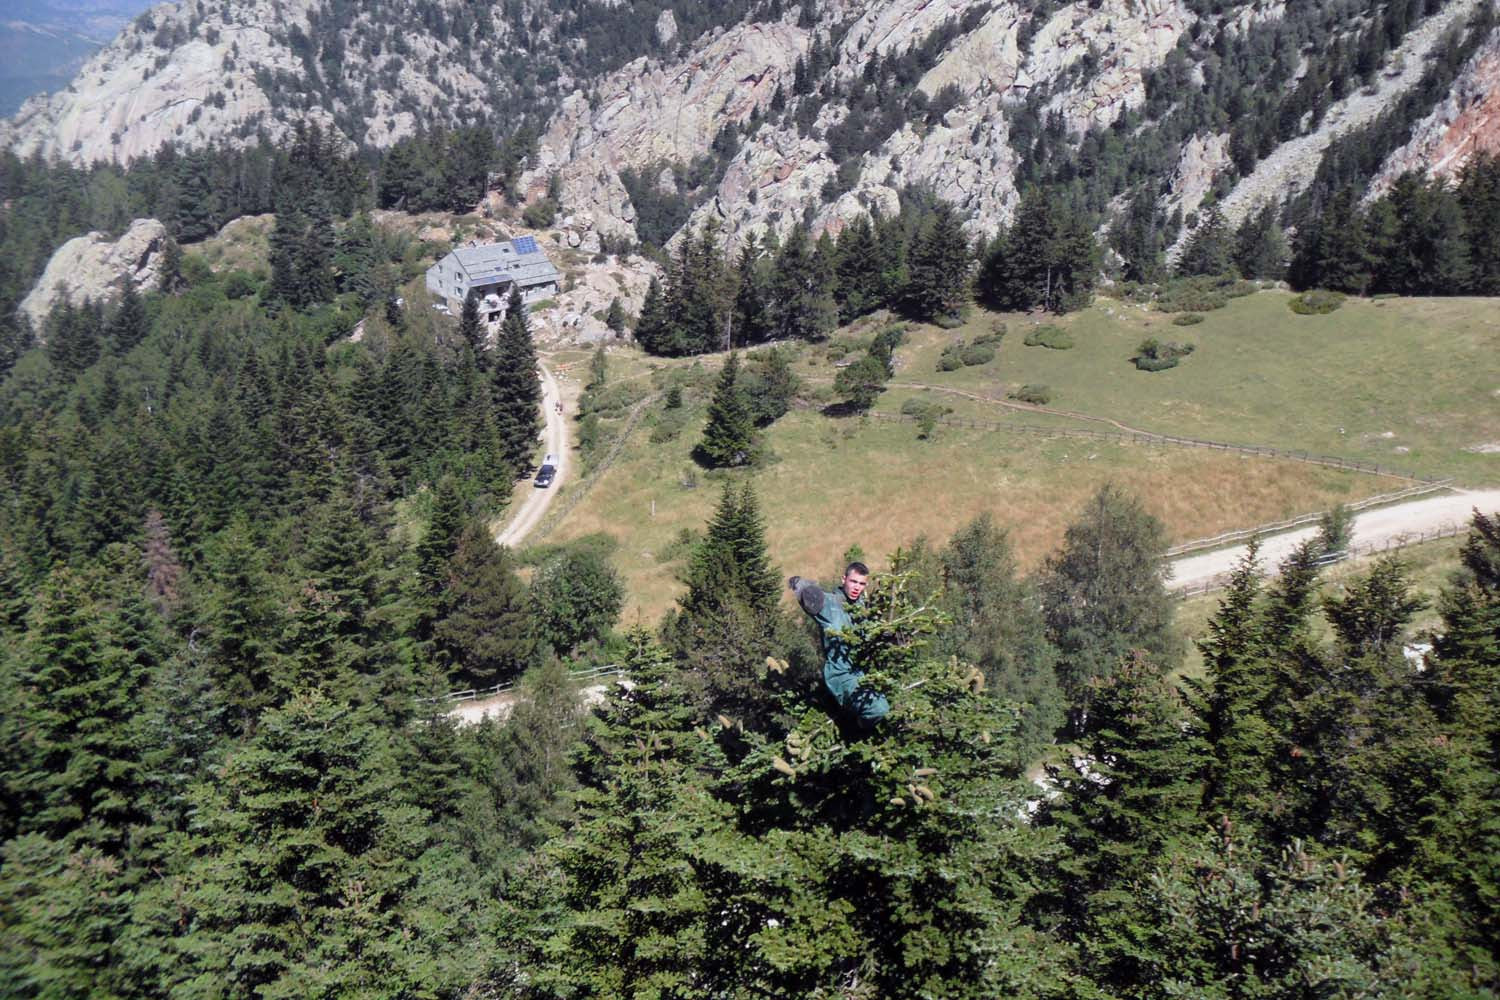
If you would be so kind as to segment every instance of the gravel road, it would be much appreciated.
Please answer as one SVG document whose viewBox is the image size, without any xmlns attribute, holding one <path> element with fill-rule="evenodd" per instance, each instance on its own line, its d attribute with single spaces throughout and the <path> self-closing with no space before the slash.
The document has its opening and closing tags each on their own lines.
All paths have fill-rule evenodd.
<svg viewBox="0 0 1500 1000">
<path fill-rule="evenodd" d="M 529 484 L 521 488 L 523 496 L 507 526 L 495 536 L 496 544 L 514 547 L 518 546 L 542 519 L 567 478 L 570 462 L 565 414 L 557 413 L 557 404 L 562 399 L 559 386 L 551 370 L 544 363 L 540 367 L 543 392 L 542 402 L 545 419 L 544 438 L 546 451 L 556 457 L 556 475 L 551 486 L 541 490 Z"/>
<path fill-rule="evenodd" d="M 1500 509 L 1500 489 L 1464 490 L 1441 496 L 1424 498 L 1356 514 L 1351 541 L 1354 545 L 1381 544 L 1408 535 L 1414 535 L 1468 522 L 1474 507 L 1487 514 Z M 1171 563 L 1173 573 L 1168 586 L 1175 588 L 1204 584 L 1232 570 L 1245 554 L 1245 545 L 1181 557 Z M 1319 529 L 1315 525 L 1262 539 L 1259 557 L 1263 566 L 1274 569 L 1301 542 L 1316 535 Z"/>
</svg>

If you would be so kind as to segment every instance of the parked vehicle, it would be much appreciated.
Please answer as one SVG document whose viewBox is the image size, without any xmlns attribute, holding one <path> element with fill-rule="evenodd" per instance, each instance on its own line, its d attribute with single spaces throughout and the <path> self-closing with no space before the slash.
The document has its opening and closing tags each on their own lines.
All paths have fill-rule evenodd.
<svg viewBox="0 0 1500 1000">
<path fill-rule="evenodd" d="M 539 488 L 546 488 L 550 486 L 556 475 L 556 459 L 554 455 L 548 454 L 544 458 L 534 480 L 534 487 Z"/>
</svg>

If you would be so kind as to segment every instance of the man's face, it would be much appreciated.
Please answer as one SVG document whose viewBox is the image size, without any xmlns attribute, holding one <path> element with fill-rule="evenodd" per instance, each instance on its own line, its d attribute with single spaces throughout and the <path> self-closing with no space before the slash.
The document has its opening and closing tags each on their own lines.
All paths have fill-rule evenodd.
<svg viewBox="0 0 1500 1000">
<path fill-rule="evenodd" d="M 843 577 L 842 586 L 845 593 L 850 601 L 857 601 L 865 590 L 868 579 L 866 575 L 855 570 L 848 570 Z"/>
</svg>

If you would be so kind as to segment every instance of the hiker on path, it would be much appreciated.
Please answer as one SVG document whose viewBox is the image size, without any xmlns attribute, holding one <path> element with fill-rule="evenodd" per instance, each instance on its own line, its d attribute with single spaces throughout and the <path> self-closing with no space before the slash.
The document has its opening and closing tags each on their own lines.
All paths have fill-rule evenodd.
<svg viewBox="0 0 1500 1000">
<path fill-rule="evenodd" d="M 788 580 L 789 587 L 796 595 L 799 606 L 820 626 L 824 656 L 823 681 L 828 692 L 851 719 L 864 729 L 871 729 L 890 712 L 889 702 L 882 694 L 860 685 L 864 675 L 853 667 L 847 638 L 842 634 L 853 627 L 849 608 L 858 603 L 868 585 L 869 569 L 864 563 L 855 561 L 846 566 L 840 588 L 828 593 L 813 582 L 794 575 Z"/>
</svg>

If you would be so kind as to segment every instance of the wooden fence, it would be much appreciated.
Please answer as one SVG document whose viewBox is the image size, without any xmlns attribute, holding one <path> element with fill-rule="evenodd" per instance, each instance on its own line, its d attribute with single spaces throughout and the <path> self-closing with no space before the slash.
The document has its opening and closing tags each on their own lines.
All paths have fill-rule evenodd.
<svg viewBox="0 0 1500 1000">
<path fill-rule="evenodd" d="M 1345 558 L 1370 555 L 1393 551 L 1421 543 L 1458 536 L 1469 531 L 1469 524 L 1465 522 L 1446 525 L 1425 531 L 1404 533 L 1381 541 L 1352 545 L 1344 553 Z M 1219 591 L 1227 586 L 1232 574 L 1224 573 L 1209 580 L 1173 590 L 1172 595 L 1180 600 Z"/>
<path fill-rule="evenodd" d="M 512 692 L 518 687 L 518 682 L 513 680 L 501 683 L 485 689 L 469 689 L 454 691 L 441 695 L 416 699 L 420 703 L 440 703 L 455 704 L 484 699 Z M 623 667 L 616 664 L 608 664 L 570 672 L 569 676 L 574 683 L 585 686 L 592 682 L 608 677 L 623 675 Z"/>
<path fill-rule="evenodd" d="M 1302 450 L 1238 444 L 1142 431 L 1110 430 L 1096 430 L 1083 428 L 1067 428 L 1012 422 L 983 421 L 966 418 L 938 417 L 935 422 L 942 425 L 972 429 L 1139 444 L 1201 448 L 1256 456 L 1277 458 L 1428 484 L 1443 482 L 1435 477 L 1425 477 L 1385 467 L 1375 463 L 1317 454 Z M 915 422 L 923 418 L 914 415 L 873 412 L 868 415 L 874 419 L 903 422 Z"/>
</svg>

